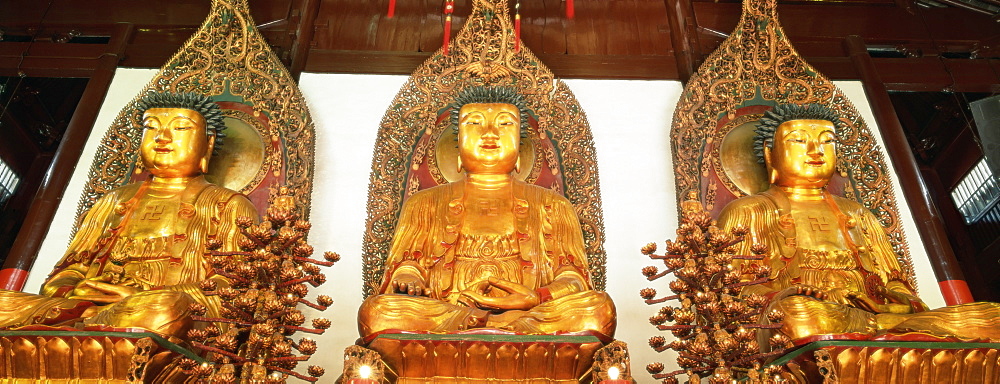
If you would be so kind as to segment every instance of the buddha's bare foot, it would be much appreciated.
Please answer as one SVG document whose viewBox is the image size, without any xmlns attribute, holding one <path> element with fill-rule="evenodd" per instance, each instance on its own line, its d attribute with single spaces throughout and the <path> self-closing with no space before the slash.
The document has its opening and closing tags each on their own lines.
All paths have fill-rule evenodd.
<svg viewBox="0 0 1000 384">
<path fill-rule="evenodd" d="M 486 325 L 488 328 L 507 329 L 510 323 L 527 315 L 528 311 L 516 310 L 511 310 L 498 314 L 492 314 L 488 316 Z"/>
</svg>

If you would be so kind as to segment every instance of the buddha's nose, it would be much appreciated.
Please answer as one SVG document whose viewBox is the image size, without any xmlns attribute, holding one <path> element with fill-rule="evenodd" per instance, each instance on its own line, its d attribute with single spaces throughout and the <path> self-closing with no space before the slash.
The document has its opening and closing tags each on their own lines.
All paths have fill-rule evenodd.
<svg viewBox="0 0 1000 384">
<path fill-rule="evenodd" d="M 159 129 L 155 137 L 155 142 L 163 144 L 168 143 L 172 141 L 171 132 L 167 129 Z"/>
<path fill-rule="evenodd" d="M 483 135 L 484 138 L 488 138 L 495 139 L 499 137 L 498 132 L 498 127 L 494 124 L 489 124 Z"/>
<path fill-rule="evenodd" d="M 807 153 L 811 156 L 822 156 L 824 153 L 821 147 L 816 140 L 807 140 Z"/>
</svg>

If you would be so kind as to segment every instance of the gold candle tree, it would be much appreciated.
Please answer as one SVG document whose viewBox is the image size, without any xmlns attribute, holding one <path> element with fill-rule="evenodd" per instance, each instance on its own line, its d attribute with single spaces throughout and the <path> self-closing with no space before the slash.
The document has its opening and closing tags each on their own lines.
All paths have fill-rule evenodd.
<svg viewBox="0 0 1000 384">
<path fill-rule="evenodd" d="M 207 295 L 217 295 L 222 302 L 218 318 L 205 316 L 206 308 L 196 305 L 192 309 L 198 316 L 194 319 L 213 323 L 205 328 L 191 330 L 188 335 L 194 346 L 206 352 L 211 364 L 199 364 L 189 359 L 180 363 L 186 372 L 198 376 L 201 382 L 225 384 L 234 383 L 283 383 L 290 376 L 314 383 L 325 372 L 321 366 L 309 366 L 307 375 L 293 371 L 299 363 L 308 360 L 317 349 L 317 343 L 306 336 L 296 340 L 291 337 L 300 332 L 322 334 L 331 324 L 327 318 L 316 318 L 311 321 L 311 328 L 302 326 L 307 319 L 298 307 L 300 303 L 321 311 L 330 306 L 333 300 L 329 296 L 319 295 L 313 303 L 306 298 L 310 286 L 317 287 L 327 280 L 319 266 L 330 267 L 341 258 L 331 251 L 324 254 L 325 261 L 311 258 L 314 249 L 304 241 L 311 226 L 308 221 L 300 220 L 293 198 L 287 189 L 283 188 L 259 224 L 249 219 L 238 220 L 237 225 L 246 237 L 240 242 L 241 252 L 220 252 L 209 243 L 209 257 L 216 273 L 231 280 L 231 286 L 224 287 L 212 280 L 205 280 L 201 287 Z"/>
<path fill-rule="evenodd" d="M 748 378 L 750 383 L 766 382 L 780 373 L 780 367 L 770 366 L 761 369 L 761 362 L 769 357 L 782 353 L 793 344 L 787 336 L 775 332 L 773 336 L 758 338 L 758 334 L 780 328 L 783 315 L 775 309 L 765 314 L 768 298 L 757 294 L 741 295 L 744 286 L 767 283 L 771 268 L 754 262 L 762 259 L 767 247 L 757 244 L 752 247 L 753 255 L 737 255 L 733 246 L 744 240 L 748 232 L 747 228 L 737 228 L 729 232 L 718 229 L 714 221 L 694 196 L 683 204 L 680 224 L 675 241 L 666 240 L 666 254 L 655 254 L 657 247 L 653 242 L 642 248 L 642 253 L 663 262 L 666 269 L 661 271 L 655 266 L 644 267 L 642 272 L 650 282 L 672 274 L 677 278 L 668 284 L 674 295 L 657 298 L 657 291 L 652 288 L 641 289 L 640 294 L 650 306 L 676 300 L 680 306 L 664 306 L 649 321 L 661 331 L 669 331 L 678 339 L 668 343 L 664 336 L 653 336 L 648 342 L 658 353 L 671 348 L 678 353 L 677 362 L 681 369 L 665 373 L 663 363 L 648 364 L 647 370 L 664 383 L 678 383 L 677 375 L 687 373 L 690 382 L 698 383 L 701 378 L 707 378 L 711 384 L 731 383 L 735 379 Z M 760 342 L 766 343 L 762 350 Z"/>
</svg>

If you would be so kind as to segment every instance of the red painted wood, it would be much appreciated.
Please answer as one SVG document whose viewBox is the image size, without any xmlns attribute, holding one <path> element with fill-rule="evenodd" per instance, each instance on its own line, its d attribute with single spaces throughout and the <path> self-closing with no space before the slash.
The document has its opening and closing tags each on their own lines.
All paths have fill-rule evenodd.
<svg viewBox="0 0 1000 384">
<path fill-rule="evenodd" d="M 17 268 L 6 268 L 4 269 L 0 269 L 0 289 L 11 291 L 21 291 L 24 287 L 28 275 L 28 271 Z"/>
<path fill-rule="evenodd" d="M 973 297 L 965 280 L 948 280 L 946 281 L 940 281 L 939 286 L 944 297 L 946 304 L 950 306 L 955 305 L 970 303 L 974 301 Z"/>
</svg>

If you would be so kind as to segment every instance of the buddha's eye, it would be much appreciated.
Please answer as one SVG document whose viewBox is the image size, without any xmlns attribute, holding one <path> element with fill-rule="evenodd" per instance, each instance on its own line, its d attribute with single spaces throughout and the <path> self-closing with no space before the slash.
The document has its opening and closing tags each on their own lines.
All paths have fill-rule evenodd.
<svg viewBox="0 0 1000 384">
<path fill-rule="evenodd" d="M 190 119 L 185 117 L 178 117 L 171 121 L 171 126 L 172 124 L 174 130 L 179 131 L 183 131 L 193 129 L 196 125 L 196 123 Z"/>
<path fill-rule="evenodd" d="M 480 125 L 482 124 L 482 120 L 480 116 L 470 116 L 461 122 L 464 125 Z"/>
<path fill-rule="evenodd" d="M 806 143 L 806 138 L 802 131 L 793 131 L 788 133 L 788 134 L 784 136 L 786 142 L 797 143 Z"/>
<path fill-rule="evenodd" d="M 830 133 L 825 133 L 820 136 L 819 140 L 821 144 L 832 144 L 836 143 L 837 139 L 836 136 Z"/>
</svg>

